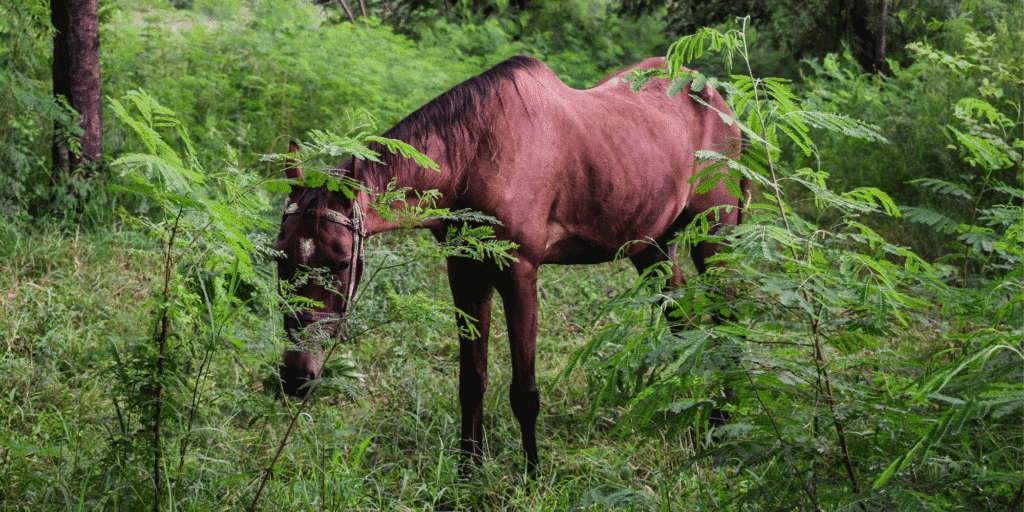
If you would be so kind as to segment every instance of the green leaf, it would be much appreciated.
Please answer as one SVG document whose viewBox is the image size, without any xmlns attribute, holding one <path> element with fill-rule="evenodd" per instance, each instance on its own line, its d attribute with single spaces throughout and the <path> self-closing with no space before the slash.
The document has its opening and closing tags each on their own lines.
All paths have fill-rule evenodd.
<svg viewBox="0 0 1024 512">
<path fill-rule="evenodd" d="M 864 203 L 877 204 L 881 205 L 884 211 L 891 216 L 898 218 L 901 216 L 900 210 L 893 201 L 888 194 L 877 188 L 873 187 L 859 187 L 842 195 L 843 198 L 859 201 Z"/>
<path fill-rule="evenodd" d="M 655 69 L 646 69 L 634 68 L 622 78 L 623 82 L 630 82 L 630 91 L 635 92 L 640 91 L 647 82 L 661 73 L 661 70 Z"/>
<path fill-rule="evenodd" d="M 966 245 L 971 247 L 974 252 L 981 253 L 987 253 L 995 250 L 995 246 L 999 241 L 1000 237 L 993 230 L 979 226 L 970 226 L 968 231 L 961 234 L 957 239 Z"/>
<path fill-rule="evenodd" d="M 849 137 L 858 138 L 874 142 L 888 143 L 887 139 L 881 134 L 881 130 L 876 126 L 845 116 L 829 113 L 794 109 L 785 114 L 784 118 L 796 119 L 812 127 L 841 133 Z"/>
<path fill-rule="evenodd" d="M 394 153 L 399 153 L 406 158 L 411 158 L 420 166 L 430 170 L 439 171 L 439 165 L 428 157 L 409 144 L 402 141 L 376 136 L 368 136 L 364 140 L 380 143 L 391 150 Z"/>
<path fill-rule="evenodd" d="M 674 97 L 684 90 L 687 85 L 694 81 L 695 76 L 691 74 L 683 74 L 672 81 L 668 89 L 667 94 L 670 97 Z"/>
<path fill-rule="evenodd" d="M 973 165 L 981 164 L 984 169 L 1003 169 L 1014 165 L 1014 160 L 1011 153 L 1004 143 L 997 144 L 995 140 L 987 136 L 964 133 L 951 126 L 947 126 L 957 139 L 972 156 L 966 160 Z"/>
<path fill-rule="evenodd" d="M 949 235 L 958 231 L 960 224 L 946 216 L 929 209 L 916 207 L 903 206 L 899 209 L 907 221 L 924 224 L 941 233 Z"/>
<path fill-rule="evenodd" d="M 974 201 L 974 196 L 965 185 L 953 183 L 939 179 L 923 178 L 910 181 L 910 183 L 923 187 L 935 194 L 945 195 Z"/>
</svg>

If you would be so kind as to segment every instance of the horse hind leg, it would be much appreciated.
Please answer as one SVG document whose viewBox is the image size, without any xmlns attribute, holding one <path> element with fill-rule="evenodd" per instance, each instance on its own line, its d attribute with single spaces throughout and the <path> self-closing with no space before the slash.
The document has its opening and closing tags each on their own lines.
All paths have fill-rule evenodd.
<svg viewBox="0 0 1024 512">
<path fill-rule="evenodd" d="M 648 247 L 630 258 L 640 275 L 649 268 L 660 263 L 669 262 L 671 274 L 667 278 L 665 287 L 671 290 L 678 290 L 687 286 L 687 281 L 677 262 L 677 246 L 668 243 L 669 237 L 656 244 Z M 681 305 L 675 306 L 663 304 L 665 317 L 669 321 L 672 332 L 678 332 L 694 326 L 698 323 L 698 318 L 685 311 L 685 306 Z M 703 275 L 707 270 L 706 260 L 716 253 L 719 246 L 703 242 L 691 249 L 691 257 L 698 272 Z M 716 407 L 711 410 L 709 417 L 709 425 L 712 429 L 727 424 L 731 418 L 728 411 Z M 734 394 L 733 389 L 729 386 L 725 386 L 723 392 L 725 401 L 732 401 Z M 733 319 L 716 316 L 712 320 L 717 324 Z M 677 225 L 686 226 L 690 219 L 681 217 Z"/>
<path fill-rule="evenodd" d="M 700 242 L 690 250 L 692 260 L 698 272 L 702 275 L 709 270 L 708 260 L 716 254 L 722 248 L 723 244 L 707 242 Z M 728 424 L 730 420 L 730 413 L 725 410 L 716 408 L 712 410 L 709 424 L 712 428 Z M 713 322 L 718 325 L 728 322 L 735 322 L 739 318 L 733 313 L 729 312 L 725 314 L 717 313 L 712 316 Z M 723 213 L 722 223 L 728 225 L 736 225 L 740 220 L 739 211 Z M 735 394 L 733 387 L 729 384 L 727 380 L 723 387 L 724 401 L 733 402 Z M 741 362 L 737 356 L 732 356 L 733 367 L 741 368 Z M 728 294 L 735 294 L 734 288 L 724 291 Z"/>
<path fill-rule="evenodd" d="M 662 266 L 660 271 L 666 279 L 664 286 L 667 290 L 672 291 L 682 289 L 688 284 L 681 268 L 678 266 L 676 256 L 677 250 L 675 245 L 671 245 L 663 241 L 650 245 L 638 253 L 629 258 L 640 275 L 649 269 L 657 265 L 667 263 L 668 275 L 664 274 L 666 265 Z M 688 326 L 694 325 L 696 319 L 686 314 L 682 307 L 675 307 L 671 304 L 667 304 L 668 299 L 663 299 L 661 304 L 666 318 L 669 322 L 673 332 L 678 332 Z"/>
</svg>

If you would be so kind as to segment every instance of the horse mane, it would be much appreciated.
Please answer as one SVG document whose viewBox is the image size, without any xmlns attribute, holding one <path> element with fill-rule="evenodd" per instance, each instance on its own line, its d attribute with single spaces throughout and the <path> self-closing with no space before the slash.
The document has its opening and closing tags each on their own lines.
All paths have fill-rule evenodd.
<svg viewBox="0 0 1024 512">
<path fill-rule="evenodd" d="M 426 145 L 432 136 L 444 142 L 448 167 L 453 171 L 464 166 L 475 153 L 475 146 L 487 122 L 482 116 L 482 109 L 504 83 L 511 82 L 515 87 L 515 74 L 521 70 L 527 70 L 544 64 L 535 58 L 521 55 L 509 58 L 481 74 L 467 80 L 435 98 L 403 119 L 381 136 L 385 138 L 400 140 L 412 145 L 421 151 L 426 151 Z M 380 190 L 390 182 L 404 157 L 394 154 L 380 143 L 372 142 L 368 148 L 381 155 L 382 164 L 368 163 L 364 168 L 363 183 Z"/>
</svg>

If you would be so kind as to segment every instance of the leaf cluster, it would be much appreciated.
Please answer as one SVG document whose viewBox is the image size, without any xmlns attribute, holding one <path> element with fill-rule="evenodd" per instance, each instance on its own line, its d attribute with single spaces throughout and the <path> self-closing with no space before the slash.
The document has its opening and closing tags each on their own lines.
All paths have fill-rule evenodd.
<svg viewBox="0 0 1024 512">
<path fill-rule="evenodd" d="M 823 133 L 819 138 L 820 158 L 832 172 L 836 184 L 845 187 L 864 185 L 876 186 L 891 195 L 898 204 L 939 213 L 957 225 L 980 227 L 976 213 L 989 208 L 1001 208 L 1011 197 L 995 190 L 999 187 L 1019 189 L 1024 185 L 1021 141 L 1024 128 L 1021 123 L 1021 61 L 1019 53 L 1009 50 L 1020 46 L 1021 15 L 1009 13 L 1001 20 L 990 20 L 984 12 L 999 2 L 980 2 L 961 18 L 940 23 L 942 35 L 906 47 L 913 60 L 907 67 L 894 66 L 892 78 L 873 77 L 860 73 L 849 54 L 830 55 L 821 61 L 805 61 L 813 70 L 800 87 L 816 109 L 847 112 L 877 125 L 893 144 L 880 147 Z M 897 226 L 889 222 L 882 226 L 931 262 L 952 254 L 965 254 L 960 235 L 945 226 L 938 238 L 928 222 Z M 993 267 L 974 257 L 965 270 L 969 273 L 990 272 Z M 965 193 L 930 188 L 928 179 L 951 183 Z M 988 25 L 984 34 L 975 27 Z"/>
<path fill-rule="evenodd" d="M 678 291 L 663 288 L 665 269 L 643 275 L 639 283 L 609 300 L 600 311 L 623 319 L 602 329 L 573 362 L 591 368 L 592 415 L 611 415 L 621 436 L 677 436 L 690 440 L 696 450 L 692 460 L 718 464 L 736 460 L 740 474 L 751 475 L 731 498 L 731 506 L 755 503 L 773 508 L 839 508 L 867 502 L 876 507 L 905 506 L 909 496 L 940 494 L 940 503 L 1011 503 L 1021 483 L 1008 475 L 1020 471 L 1019 450 L 1000 447 L 1020 442 L 1019 418 L 1024 411 L 1020 375 L 1019 314 L 1022 296 L 1016 270 L 996 300 L 990 287 L 981 292 L 990 299 L 982 309 L 974 292 L 948 285 L 956 269 L 930 263 L 911 250 L 892 243 L 870 226 L 877 217 L 929 222 L 955 231 L 964 227 L 935 214 L 901 208 L 879 187 L 861 187 L 840 193 L 830 188 L 812 129 L 884 144 L 886 140 L 876 127 L 841 115 L 813 111 L 783 80 L 755 78 L 748 73 L 719 86 L 735 115 L 722 117 L 740 128 L 747 144 L 741 158 L 731 162 L 710 151 L 700 154 L 727 183 L 741 176 L 751 180 L 760 193 L 747 204 L 748 222 L 730 229 L 715 225 L 715 215 L 696 219 L 678 240 L 685 248 L 697 243 L 723 244 L 710 269 Z M 981 214 L 1010 233 L 1010 239 L 976 229 L 962 230 L 962 243 L 1005 263 L 1019 262 L 1021 214 L 1008 203 L 1002 209 Z M 984 325 L 965 334 L 936 334 L 958 348 L 924 356 L 898 348 L 906 334 L 926 326 L 933 329 L 968 319 Z M 680 62 L 708 47 L 726 48 L 746 62 L 750 55 L 740 31 L 730 35 L 703 31 L 672 46 Z M 921 182 L 935 193 L 969 194 L 967 188 L 939 180 Z M 732 423 L 721 428 L 709 421 L 719 408 L 732 411 Z M 790 148 L 820 167 L 789 167 Z M 669 72 L 631 74 L 633 80 L 671 76 Z M 687 324 L 713 318 L 716 325 L 689 330 Z M 997 190 L 1017 202 L 1020 192 L 1000 185 Z M 694 74 L 675 75 L 693 90 Z M 987 118 L 985 107 L 964 107 Z M 958 477 L 972 484 L 950 486 Z M 929 467 L 929 478 L 913 468 Z M 999 454 L 982 462 L 983 452 Z"/>
</svg>

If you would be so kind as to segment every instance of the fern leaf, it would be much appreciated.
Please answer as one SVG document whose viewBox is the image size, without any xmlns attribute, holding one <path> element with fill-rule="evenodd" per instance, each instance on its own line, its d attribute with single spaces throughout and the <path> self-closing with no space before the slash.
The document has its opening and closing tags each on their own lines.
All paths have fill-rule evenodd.
<svg viewBox="0 0 1024 512">
<path fill-rule="evenodd" d="M 798 131 L 785 124 L 778 124 L 777 126 L 801 149 L 805 156 L 811 156 L 814 152 L 813 147 L 814 145 L 812 140 L 808 136 L 806 130 Z"/>
<path fill-rule="evenodd" d="M 703 91 L 708 82 L 708 80 L 706 76 L 699 74 L 695 76 L 695 77 L 691 86 L 691 90 L 695 92 Z"/>
<path fill-rule="evenodd" d="M 975 98 L 967 97 L 958 101 L 955 107 L 954 113 L 959 117 L 967 117 L 976 115 L 983 116 L 989 123 L 1004 127 L 1013 127 L 1014 121 L 1008 118 L 997 109 L 986 101 Z"/>
<path fill-rule="evenodd" d="M 877 202 L 890 216 L 898 218 L 902 215 L 899 209 L 888 194 L 877 188 L 873 187 L 859 187 L 844 194 L 843 197 L 864 202 L 873 204 Z"/>
<path fill-rule="evenodd" d="M 644 85 L 661 72 L 661 70 L 655 69 L 644 69 L 634 68 L 621 80 L 631 83 L 629 87 L 631 92 L 636 92 L 642 89 Z"/>
<path fill-rule="evenodd" d="M 1024 200 L 1024 189 L 1010 187 L 1004 186 L 997 186 L 992 188 L 993 191 L 1002 193 L 1007 194 L 1019 200 Z"/>
<path fill-rule="evenodd" d="M 910 181 L 910 183 L 921 186 L 927 189 L 931 192 L 935 194 L 957 197 L 968 200 L 972 200 L 975 198 L 965 185 L 952 183 L 947 181 L 937 179 L 925 178 Z"/>
<path fill-rule="evenodd" d="M 960 224 L 946 216 L 928 209 L 916 207 L 902 206 L 900 210 L 904 217 L 909 221 L 924 224 L 944 234 L 954 234 L 957 230 Z"/>
<path fill-rule="evenodd" d="M 957 139 L 972 156 L 966 160 L 973 165 L 981 164 L 986 169 L 1002 169 L 1014 165 L 1014 161 L 1004 142 L 998 143 L 986 137 L 972 134 L 966 134 L 951 126 L 947 126 Z"/>
<path fill-rule="evenodd" d="M 400 153 L 403 157 L 412 158 L 419 166 L 435 171 L 439 171 L 439 165 L 428 157 L 409 144 L 402 141 L 376 136 L 368 136 L 365 140 L 380 143 L 386 147 L 394 153 Z"/>
<path fill-rule="evenodd" d="M 667 94 L 670 97 L 674 97 L 684 90 L 687 85 L 694 81 L 695 75 L 691 74 L 683 74 L 673 80 L 668 89 Z"/>
<path fill-rule="evenodd" d="M 990 229 L 977 226 L 973 226 L 966 232 L 957 237 L 959 241 L 969 246 L 977 253 L 987 253 L 995 250 L 995 246 L 999 241 L 999 237 Z"/>
<path fill-rule="evenodd" d="M 870 124 L 844 116 L 822 112 L 799 110 L 787 112 L 786 117 L 795 117 L 810 126 L 831 131 L 839 132 L 847 136 L 875 142 L 888 143 L 887 139 L 882 135 L 879 128 Z"/>
<path fill-rule="evenodd" d="M 935 424 L 912 448 L 890 464 L 872 484 L 872 489 L 878 489 L 883 485 L 898 471 L 904 468 L 915 460 L 925 456 L 932 447 L 938 444 L 949 435 L 958 433 L 965 422 L 984 415 L 984 408 L 980 407 L 978 402 L 972 400 L 959 407 L 954 408 L 946 414 L 940 422 Z"/>
</svg>

